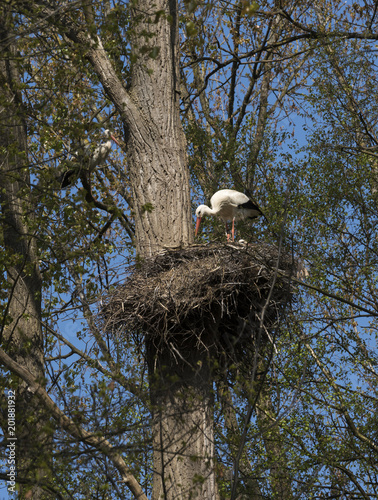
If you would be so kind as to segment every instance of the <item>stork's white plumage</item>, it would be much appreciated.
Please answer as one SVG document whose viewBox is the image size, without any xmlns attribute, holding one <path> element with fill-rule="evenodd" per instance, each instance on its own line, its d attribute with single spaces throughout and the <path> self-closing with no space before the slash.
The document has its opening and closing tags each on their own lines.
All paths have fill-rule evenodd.
<svg viewBox="0 0 378 500">
<path fill-rule="evenodd" d="M 98 145 L 88 159 L 88 164 L 90 171 L 95 167 L 104 163 L 111 149 L 112 145 L 112 140 L 119 145 L 118 141 L 110 131 L 107 128 L 104 132 L 104 138 L 109 139 L 105 142 Z"/>
<path fill-rule="evenodd" d="M 228 232 L 227 221 L 232 220 L 232 241 L 234 241 L 234 221 L 238 219 L 243 219 L 248 218 L 253 219 L 263 214 L 262 213 L 258 206 L 254 203 L 244 194 L 235 190 L 228 189 L 224 189 L 215 193 L 210 200 L 211 208 L 205 205 L 200 205 L 196 211 L 197 220 L 196 225 L 195 235 L 197 235 L 203 215 L 208 215 L 217 216 L 223 220 L 226 226 L 227 241 L 229 241 L 229 236 Z"/>
<path fill-rule="evenodd" d="M 77 178 L 81 169 L 84 169 L 90 173 L 94 170 L 96 166 L 102 165 L 105 161 L 111 150 L 112 144 L 112 139 L 117 145 L 121 145 L 110 131 L 107 128 L 104 132 L 104 137 L 107 141 L 99 144 L 92 153 L 90 146 L 82 147 L 75 153 L 74 157 L 76 161 L 71 163 L 77 164 L 74 169 L 67 170 L 60 175 L 58 179 L 61 188 L 64 188 L 73 184 L 73 179 Z"/>
</svg>

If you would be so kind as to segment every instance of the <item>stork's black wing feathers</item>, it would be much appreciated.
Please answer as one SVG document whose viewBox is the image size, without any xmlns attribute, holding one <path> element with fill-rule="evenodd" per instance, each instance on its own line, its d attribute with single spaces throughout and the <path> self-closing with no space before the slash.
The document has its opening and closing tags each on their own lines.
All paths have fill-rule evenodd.
<svg viewBox="0 0 378 500">
<path fill-rule="evenodd" d="M 258 212 L 258 214 L 262 214 L 262 213 L 258 206 L 250 200 L 248 200 L 248 201 L 244 203 L 239 205 L 238 208 L 254 210 Z"/>
<path fill-rule="evenodd" d="M 57 179 L 59 183 L 60 187 L 61 188 L 65 188 L 74 184 L 74 178 L 75 180 L 74 174 L 77 174 L 77 169 L 73 169 L 63 172 Z"/>
</svg>

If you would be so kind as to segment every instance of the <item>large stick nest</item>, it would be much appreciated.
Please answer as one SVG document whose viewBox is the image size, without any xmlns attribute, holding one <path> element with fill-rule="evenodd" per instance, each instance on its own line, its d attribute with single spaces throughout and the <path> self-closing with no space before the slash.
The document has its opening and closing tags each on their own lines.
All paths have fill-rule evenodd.
<svg viewBox="0 0 378 500">
<path fill-rule="evenodd" d="M 276 328 L 284 308 L 293 295 L 290 277 L 297 273 L 295 263 L 289 255 L 280 253 L 276 247 L 260 243 L 246 245 L 214 243 L 210 245 L 198 245 L 178 250 L 163 252 L 136 265 L 127 281 L 103 299 L 101 314 L 104 328 L 109 331 L 123 335 L 138 333 L 156 338 L 169 340 L 190 334 L 203 341 L 211 330 L 223 346 L 250 343 L 258 331 L 269 337 L 269 332 Z"/>
</svg>

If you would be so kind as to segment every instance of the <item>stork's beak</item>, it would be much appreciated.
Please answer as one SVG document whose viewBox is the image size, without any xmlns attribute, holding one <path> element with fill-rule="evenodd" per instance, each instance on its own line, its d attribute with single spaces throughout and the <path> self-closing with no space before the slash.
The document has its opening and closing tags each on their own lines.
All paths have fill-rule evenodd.
<svg viewBox="0 0 378 500">
<path fill-rule="evenodd" d="M 200 225 L 202 217 L 197 217 L 196 226 L 195 232 L 195 236 L 197 236 L 197 235 Z"/>
<path fill-rule="evenodd" d="M 112 133 L 110 136 L 113 141 L 119 146 L 121 147 L 120 143 L 118 141 Z"/>
</svg>

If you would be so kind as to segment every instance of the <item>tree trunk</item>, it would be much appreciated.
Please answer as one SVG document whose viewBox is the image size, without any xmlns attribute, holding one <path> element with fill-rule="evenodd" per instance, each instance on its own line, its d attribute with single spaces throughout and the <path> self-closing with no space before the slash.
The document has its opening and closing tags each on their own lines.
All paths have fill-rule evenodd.
<svg viewBox="0 0 378 500">
<path fill-rule="evenodd" d="M 153 340 L 147 340 L 147 352 L 149 368 L 151 399 L 153 407 L 153 453 L 154 473 L 152 499 L 184 500 L 188 499 L 209 500 L 218 498 L 215 478 L 213 416 L 213 402 L 211 358 L 204 342 L 201 347 L 194 348 L 195 339 L 192 337 L 160 342 L 157 346 Z"/>
<path fill-rule="evenodd" d="M 128 126 L 127 147 L 129 152 L 130 174 L 134 198 L 134 209 L 137 251 L 143 256 L 153 255 L 164 247 L 171 248 L 192 243 L 193 237 L 189 181 L 186 153 L 186 143 L 179 114 L 178 27 L 178 10 L 176 1 L 159 0 L 152 4 L 147 0 L 140 0 L 134 10 L 134 29 L 132 78 L 130 94 L 140 110 L 140 120 L 136 132 Z M 153 409 L 154 476 L 152 499 L 203 499 L 210 500 L 216 498 L 214 460 L 212 381 L 209 363 L 209 353 L 194 336 L 190 339 L 177 337 L 160 341 L 146 340 Z M 157 11 L 165 13 L 154 23 Z M 145 14 L 140 20 L 140 12 Z"/>
<path fill-rule="evenodd" d="M 173 248 L 193 242 L 193 228 L 191 218 L 191 208 L 186 149 L 186 142 L 179 114 L 178 24 L 178 8 L 175 1 L 160 0 L 152 3 L 147 0 L 140 0 L 135 7 L 134 16 L 134 28 L 132 78 L 130 94 L 139 108 L 140 116 L 135 130 L 129 126 L 127 141 L 129 155 L 131 183 L 133 191 L 137 251 L 144 256 L 153 254 L 163 247 Z M 158 22 L 154 22 L 157 12 L 165 12 L 160 17 Z M 141 20 L 140 12 L 144 13 Z"/>
<path fill-rule="evenodd" d="M 2 104 L 0 111 L 0 148 L 1 153 L 0 184 L 0 199 L 2 212 L 3 242 L 6 253 L 6 267 L 8 294 L 8 301 L 2 321 L 4 325 L 2 342 L 4 347 L 13 359 L 24 367 L 43 385 L 45 384 L 44 373 L 43 341 L 41 325 L 41 277 L 39 272 L 35 238 L 25 221 L 32 218 L 32 209 L 29 198 L 30 194 L 30 181 L 27 166 L 27 133 L 20 92 L 20 81 L 15 62 L 16 51 L 9 41 L 13 39 L 9 30 L 12 20 L 9 12 L 3 7 L 0 11 L 0 45 L 1 49 L 0 72 L 1 86 L 0 97 Z M 8 387 L 16 390 L 15 420 L 16 451 L 15 452 L 17 475 L 23 482 L 32 484 L 32 499 L 47 498 L 38 484 L 47 475 L 46 458 L 46 448 L 50 438 L 46 430 L 46 417 L 39 407 L 39 403 L 25 383 L 10 382 Z M 20 487 L 20 498 L 24 497 L 25 492 L 31 489 L 28 484 Z M 7 424 L 5 420 L 5 434 L 7 435 Z"/>
<path fill-rule="evenodd" d="M 87 47 L 86 53 L 106 92 L 117 108 L 125 126 L 125 139 L 133 198 L 132 208 L 135 225 L 135 243 L 138 254 L 143 258 L 151 256 L 164 249 L 173 249 L 193 243 L 193 231 L 186 143 L 179 112 L 178 25 L 178 6 L 176 0 L 140 0 L 132 3 L 131 14 L 132 49 L 131 86 L 128 91 L 118 77 L 98 37 L 90 38 L 87 31 L 77 29 L 68 21 L 64 33 L 76 43 Z M 215 474 L 213 469 L 212 382 L 209 370 L 208 352 L 200 350 L 197 338 L 154 343 L 147 335 L 146 344 L 148 354 L 154 427 L 154 474 L 153 499 L 194 498 L 210 500 L 215 498 Z M 172 355 L 171 346 L 176 344 L 176 358 Z M 175 373 L 175 384 L 169 377 Z"/>
</svg>

